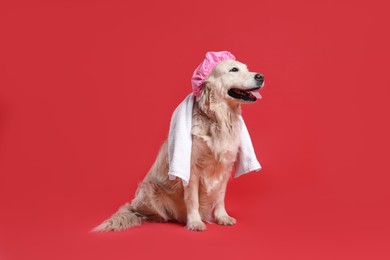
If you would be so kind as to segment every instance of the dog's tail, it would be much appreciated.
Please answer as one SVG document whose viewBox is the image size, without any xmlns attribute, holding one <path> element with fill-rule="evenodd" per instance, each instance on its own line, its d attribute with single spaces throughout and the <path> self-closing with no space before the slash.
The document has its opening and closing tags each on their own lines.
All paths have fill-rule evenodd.
<svg viewBox="0 0 390 260">
<path fill-rule="evenodd" d="M 143 217 L 138 213 L 134 211 L 129 203 L 126 203 L 126 204 L 119 208 L 119 210 L 115 213 L 108 219 L 106 220 L 98 226 L 93 229 L 92 232 L 120 231 L 128 228 L 141 225 Z"/>
</svg>

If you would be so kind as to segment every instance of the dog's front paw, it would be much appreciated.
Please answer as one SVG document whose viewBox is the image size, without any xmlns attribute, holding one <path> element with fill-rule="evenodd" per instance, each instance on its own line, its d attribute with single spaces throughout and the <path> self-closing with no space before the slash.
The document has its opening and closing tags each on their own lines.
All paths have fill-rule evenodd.
<svg viewBox="0 0 390 260">
<path fill-rule="evenodd" d="M 222 225 L 226 225 L 224 226 L 231 225 L 229 226 L 236 224 L 236 219 L 227 215 L 224 215 L 226 216 L 222 216 L 217 218 L 216 219 L 217 224 Z"/>
<path fill-rule="evenodd" d="M 186 226 L 187 229 L 193 231 L 202 231 L 206 230 L 206 225 L 201 221 L 191 221 L 193 222 L 188 222 Z"/>
</svg>

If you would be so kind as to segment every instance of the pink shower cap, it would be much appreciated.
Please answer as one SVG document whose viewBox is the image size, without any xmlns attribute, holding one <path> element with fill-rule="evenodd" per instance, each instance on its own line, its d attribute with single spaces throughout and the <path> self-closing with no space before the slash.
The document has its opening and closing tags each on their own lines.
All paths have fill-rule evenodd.
<svg viewBox="0 0 390 260">
<path fill-rule="evenodd" d="M 236 60 L 235 56 L 229 52 L 227 51 L 222 51 L 220 52 L 208 52 L 206 53 L 206 57 L 202 63 L 197 67 L 193 74 L 191 82 L 192 82 L 192 86 L 193 94 L 197 97 L 198 97 L 203 84 L 215 66 L 220 62 L 224 60 L 230 59 L 231 60 Z"/>
</svg>

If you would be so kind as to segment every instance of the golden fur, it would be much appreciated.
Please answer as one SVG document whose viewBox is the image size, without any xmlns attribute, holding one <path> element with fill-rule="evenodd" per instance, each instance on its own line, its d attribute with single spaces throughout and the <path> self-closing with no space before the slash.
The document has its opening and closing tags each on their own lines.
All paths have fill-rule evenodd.
<svg viewBox="0 0 390 260">
<path fill-rule="evenodd" d="M 196 99 L 193 110 L 193 122 L 192 131 L 193 139 L 191 157 L 191 177 L 187 186 L 183 186 L 181 179 L 168 180 L 168 148 L 167 141 L 164 142 L 152 167 L 138 188 L 134 199 L 120 208 L 113 216 L 94 229 L 96 231 L 122 230 L 132 226 L 140 225 L 144 221 L 173 221 L 184 223 L 189 230 L 205 230 L 206 226 L 203 221 L 208 222 L 215 222 L 222 225 L 234 225 L 237 221 L 228 215 L 225 209 L 224 202 L 227 183 L 230 177 L 233 165 L 236 160 L 240 142 L 239 135 L 240 127 L 239 116 L 241 112 L 240 104 L 244 102 L 230 97 L 227 93 L 228 89 L 232 87 L 243 89 L 250 89 L 260 85 L 254 79 L 255 73 L 248 71 L 245 65 L 236 61 L 226 60 L 219 63 L 214 69 L 204 84 L 199 97 Z M 230 72 L 233 67 L 239 68 L 239 72 Z"/>
</svg>

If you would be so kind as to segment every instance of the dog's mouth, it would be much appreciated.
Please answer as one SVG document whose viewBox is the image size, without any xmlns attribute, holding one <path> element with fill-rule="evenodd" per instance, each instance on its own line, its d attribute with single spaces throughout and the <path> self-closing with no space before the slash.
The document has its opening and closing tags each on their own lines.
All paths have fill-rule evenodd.
<svg viewBox="0 0 390 260">
<path fill-rule="evenodd" d="M 260 87 L 255 87 L 257 88 L 254 88 L 246 90 L 236 88 L 232 88 L 227 91 L 228 95 L 236 99 L 237 99 L 249 102 L 254 102 L 258 99 L 261 99 L 262 97 L 258 91 L 256 91 L 260 89 Z"/>
</svg>

